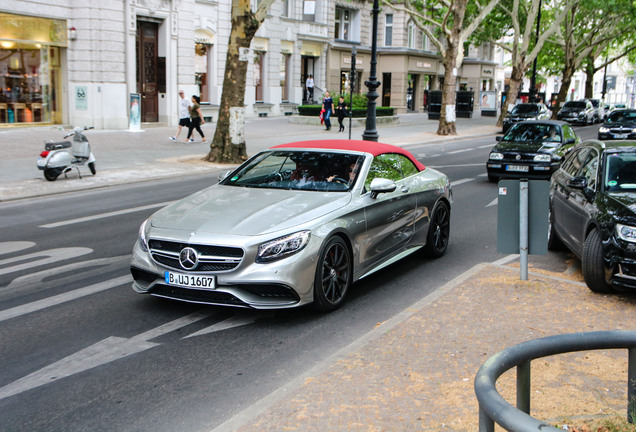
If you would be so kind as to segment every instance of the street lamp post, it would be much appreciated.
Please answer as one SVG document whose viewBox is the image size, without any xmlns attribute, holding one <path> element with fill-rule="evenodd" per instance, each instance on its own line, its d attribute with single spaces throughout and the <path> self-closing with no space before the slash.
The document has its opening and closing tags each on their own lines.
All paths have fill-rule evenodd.
<svg viewBox="0 0 636 432">
<path fill-rule="evenodd" d="M 372 44 L 369 80 L 364 83 L 368 88 L 367 98 L 368 100 L 367 107 L 366 128 L 362 136 L 363 140 L 378 142 L 379 135 L 376 129 L 376 100 L 378 97 L 377 89 L 381 83 L 377 79 L 377 34 L 378 26 L 379 0 L 374 0 L 372 12 L 373 19 L 372 24 Z"/>
<path fill-rule="evenodd" d="M 531 79 L 529 93 L 530 91 L 529 100 L 531 102 L 537 102 L 536 76 L 537 64 L 537 57 L 534 58 Z M 539 0 L 538 16 L 537 17 L 536 34 L 535 43 L 537 43 L 539 38 L 540 27 L 541 13 L 541 0 Z"/>
</svg>

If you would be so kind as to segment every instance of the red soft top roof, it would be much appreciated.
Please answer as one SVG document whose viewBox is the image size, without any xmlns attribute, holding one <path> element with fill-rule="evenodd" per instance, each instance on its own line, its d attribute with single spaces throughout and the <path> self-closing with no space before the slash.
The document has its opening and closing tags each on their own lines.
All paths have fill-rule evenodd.
<svg viewBox="0 0 636 432">
<path fill-rule="evenodd" d="M 389 153 L 395 153 L 403 155 L 409 158 L 421 172 L 426 167 L 421 163 L 409 152 L 403 148 L 387 144 L 361 140 L 315 140 L 313 141 L 303 141 L 295 142 L 273 146 L 272 148 L 294 148 L 340 150 L 362 152 L 370 153 L 374 156 Z"/>
</svg>

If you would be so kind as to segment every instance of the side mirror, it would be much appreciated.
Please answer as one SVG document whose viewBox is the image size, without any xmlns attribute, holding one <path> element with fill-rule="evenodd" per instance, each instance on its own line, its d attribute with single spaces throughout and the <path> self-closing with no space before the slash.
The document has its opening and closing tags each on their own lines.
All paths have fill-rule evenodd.
<svg viewBox="0 0 636 432">
<path fill-rule="evenodd" d="M 223 173 L 219 174 L 218 179 L 219 183 L 220 182 L 226 178 L 228 177 L 228 175 L 234 170 L 229 170 Z"/>
<path fill-rule="evenodd" d="M 371 198 L 374 199 L 381 193 L 387 193 L 395 191 L 397 186 L 395 182 L 391 180 L 383 178 L 376 178 L 371 181 L 370 186 Z"/>
<path fill-rule="evenodd" d="M 497 137 L 495 138 L 497 142 L 498 142 L 502 141 L 503 137 L 502 135 L 497 135 L 499 136 L 495 136 Z"/>
<path fill-rule="evenodd" d="M 585 178 L 586 177 L 574 177 L 569 180 L 568 179 L 567 185 L 575 189 L 579 189 L 584 190 L 587 186 L 587 182 Z"/>
<path fill-rule="evenodd" d="M 564 144 L 572 144 L 576 142 L 576 139 L 574 138 L 568 138 L 570 139 L 566 140 Z"/>
</svg>

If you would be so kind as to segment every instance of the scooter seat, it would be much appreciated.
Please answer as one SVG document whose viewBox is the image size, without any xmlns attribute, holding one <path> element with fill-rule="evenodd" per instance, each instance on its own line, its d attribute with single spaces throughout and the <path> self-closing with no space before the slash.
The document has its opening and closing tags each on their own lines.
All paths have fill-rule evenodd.
<svg viewBox="0 0 636 432">
<path fill-rule="evenodd" d="M 69 141 L 64 141 L 60 142 L 51 142 L 45 143 L 45 150 L 49 151 L 62 149 L 65 148 L 70 148 L 73 144 Z"/>
</svg>

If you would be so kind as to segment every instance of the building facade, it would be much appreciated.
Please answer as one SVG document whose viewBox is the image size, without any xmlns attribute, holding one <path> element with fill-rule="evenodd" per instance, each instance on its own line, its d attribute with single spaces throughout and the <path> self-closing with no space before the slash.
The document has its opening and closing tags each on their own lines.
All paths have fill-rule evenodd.
<svg viewBox="0 0 636 432">
<path fill-rule="evenodd" d="M 103 0 L 96 2 L 73 0 L 7 0 L 0 5 L 0 126 L 39 124 L 83 125 L 107 129 L 127 129 L 135 122 L 177 125 L 178 91 L 200 96 L 204 115 L 214 118 L 220 103 L 230 27 L 231 2 L 227 0 Z M 276 0 L 244 56 L 248 66 L 245 101 L 246 117 L 291 115 L 297 105 L 321 101 L 325 91 L 347 94 L 353 77 L 356 93 L 366 93 L 371 59 L 371 4 L 360 0 Z M 440 89 L 444 72 L 440 55 L 407 14 L 384 7 L 378 18 L 378 78 L 380 82 L 378 106 L 393 106 L 399 113 L 426 110 L 428 90 Z M 492 49 L 470 47 L 458 81 L 458 87 L 476 91 L 494 88 Z M 305 85 L 311 74 L 315 85 L 313 101 Z M 351 77 L 352 49 L 356 46 L 355 76 Z"/>
</svg>

